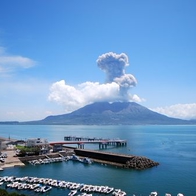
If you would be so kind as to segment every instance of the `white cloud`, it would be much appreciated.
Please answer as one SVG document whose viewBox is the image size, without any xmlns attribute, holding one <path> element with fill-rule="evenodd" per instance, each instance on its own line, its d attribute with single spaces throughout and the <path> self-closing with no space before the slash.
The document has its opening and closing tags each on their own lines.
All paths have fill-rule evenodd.
<svg viewBox="0 0 196 196">
<path fill-rule="evenodd" d="M 35 65 L 37 63 L 33 60 L 32 60 L 29 58 L 18 55 L 13 55 L 5 53 L 5 49 L 2 47 L 0 47 L 0 74 L 5 73 L 9 73 L 14 71 L 18 68 L 25 68 L 23 69 L 29 68 Z"/>
<path fill-rule="evenodd" d="M 173 117 L 183 119 L 196 119 L 196 103 L 191 103 L 193 104 L 177 104 L 169 106 L 163 107 L 159 107 L 151 109 L 152 110 L 162 114 L 166 115 L 170 117 Z"/>
<path fill-rule="evenodd" d="M 133 75 L 125 73 L 125 67 L 129 65 L 128 62 L 128 57 L 125 53 L 118 54 L 111 52 L 102 55 L 98 57 L 97 62 L 98 67 L 106 73 L 106 83 L 102 84 L 98 82 L 86 82 L 79 84 L 75 87 L 66 84 L 64 80 L 59 81 L 53 84 L 50 89 L 50 93 L 48 99 L 64 106 L 66 112 L 70 112 L 77 109 L 89 104 L 96 102 L 101 102 L 105 101 L 109 102 L 124 101 L 128 102 L 129 101 L 135 101 L 139 102 L 143 100 L 136 95 L 132 96 L 129 91 L 133 87 L 137 85 L 137 81 Z"/>
<path fill-rule="evenodd" d="M 136 102 L 144 102 L 146 100 L 143 98 L 141 98 L 137 95 L 135 93 L 132 97 L 132 100 Z"/>
<path fill-rule="evenodd" d="M 51 85 L 50 92 L 48 99 L 64 106 L 66 112 L 70 112 L 82 107 L 88 104 L 95 102 L 107 101 L 109 102 L 120 101 L 124 99 L 120 93 L 120 88 L 118 84 L 114 82 L 111 83 L 101 84 L 97 82 L 87 82 L 77 85 L 76 87 L 72 86 L 66 84 L 64 80 L 61 80 Z M 129 101 L 136 100 L 140 100 L 138 96 L 136 95 L 135 94 L 133 98 L 130 94 Z"/>
</svg>

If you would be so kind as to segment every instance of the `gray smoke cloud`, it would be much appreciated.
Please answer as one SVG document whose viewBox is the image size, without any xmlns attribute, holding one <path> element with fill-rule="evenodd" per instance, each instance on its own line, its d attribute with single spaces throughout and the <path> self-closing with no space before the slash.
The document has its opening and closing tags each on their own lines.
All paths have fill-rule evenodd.
<svg viewBox="0 0 196 196">
<path fill-rule="evenodd" d="M 113 53 L 114 52 L 111 52 L 103 54 L 102 55 L 98 57 L 97 62 L 98 67 L 102 69 L 106 74 L 107 75 L 106 82 L 113 82 L 115 77 L 116 78 L 123 76 L 125 73 L 125 66 L 128 66 L 128 59 L 127 55 L 123 53 L 119 54 Z"/>
<path fill-rule="evenodd" d="M 98 67 L 106 73 L 106 82 L 108 83 L 115 82 L 119 85 L 120 89 L 120 94 L 122 98 L 122 100 L 129 100 L 130 98 L 130 96 L 128 92 L 130 88 L 136 86 L 137 82 L 137 81 L 133 75 L 125 73 L 125 67 L 128 66 L 129 66 L 128 60 L 128 56 L 124 53 L 118 54 L 111 52 L 103 54 L 102 55 L 98 57 L 97 62 Z"/>
</svg>

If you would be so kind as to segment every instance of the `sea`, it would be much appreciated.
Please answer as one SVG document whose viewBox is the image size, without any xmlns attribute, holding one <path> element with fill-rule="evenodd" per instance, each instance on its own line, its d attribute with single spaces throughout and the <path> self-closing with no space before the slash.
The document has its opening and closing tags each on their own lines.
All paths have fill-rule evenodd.
<svg viewBox="0 0 196 196">
<path fill-rule="evenodd" d="M 135 126 L 123 125 L 111 126 L 61 125 L 0 125 L 0 136 L 3 137 L 24 140 L 31 138 L 46 138 L 49 142 L 56 141 L 63 141 L 65 136 L 71 136 L 92 137 L 110 139 L 122 139 L 127 140 L 127 145 L 120 147 L 108 146 L 108 149 L 99 149 L 99 145 L 93 144 L 85 144 L 85 149 L 89 149 L 98 150 L 131 155 L 143 156 L 160 163 L 160 165 L 144 170 L 125 169 L 103 164 L 95 163 L 88 165 L 77 162 L 69 161 L 35 166 L 28 164 L 23 167 L 19 167 L 7 168 L 0 172 L 0 176 L 15 176 L 19 177 L 28 176 L 52 178 L 54 179 L 87 184 L 108 186 L 125 191 L 128 196 L 136 195 L 147 196 L 153 191 L 157 191 L 159 196 L 169 192 L 172 196 L 181 193 L 187 196 L 196 196 L 196 125 L 173 126 L 167 125 L 150 125 Z M 68 195 L 69 191 L 65 189 L 60 189 L 54 188 L 46 194 L 52 196 L 64 196 Z M 36 195 L 37 193 L 26 192 L 21 192 L 28 195 Z"/>
</svg>

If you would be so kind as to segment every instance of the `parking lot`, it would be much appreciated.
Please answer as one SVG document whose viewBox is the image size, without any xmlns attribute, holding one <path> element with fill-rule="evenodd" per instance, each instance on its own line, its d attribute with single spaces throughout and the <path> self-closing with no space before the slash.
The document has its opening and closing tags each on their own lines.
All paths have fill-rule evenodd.
<svg viewBox="0 0 196 196">
<path fill-rule="evenodd" d="M 4 157 L 1 157 L 5 160 L 2 162 L 0 162 L 0 167 L 3 169 L 4 168 L 18 166 L 24 166 L 24 163 L 21 162 L 18 157 L 15 156 L 15 150 L 8 150 L 6 151 L 7 150 L 0 152 L 2 153 L 1 155 L 7 156 L 3 158 Z"/>
</svg>

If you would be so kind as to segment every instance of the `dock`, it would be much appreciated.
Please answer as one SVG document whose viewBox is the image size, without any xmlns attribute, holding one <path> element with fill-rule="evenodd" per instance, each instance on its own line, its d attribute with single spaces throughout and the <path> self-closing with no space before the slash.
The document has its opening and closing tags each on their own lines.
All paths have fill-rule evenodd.
<svg viewBox="0 0 196 196">
<path fill-rule="evenodd" d="M 54 146 L 65 145 L 73 144 L 77 144 L 79 149 L 84 149 L 85 144 L 97 144 L 99 145 L 99 149 L 105 149 L 109 146 L 117 146 L 117 147 L 121 146 L 125 146 L 127 145 L 127 141 L 126 140 L 118 139 L 111 139 L 97 138 L 83 137 L 69 136 L 65 136 L 64 139 L 64 141 L 56 141 L 50 142 L 50 145 Z"/>
</svg>

